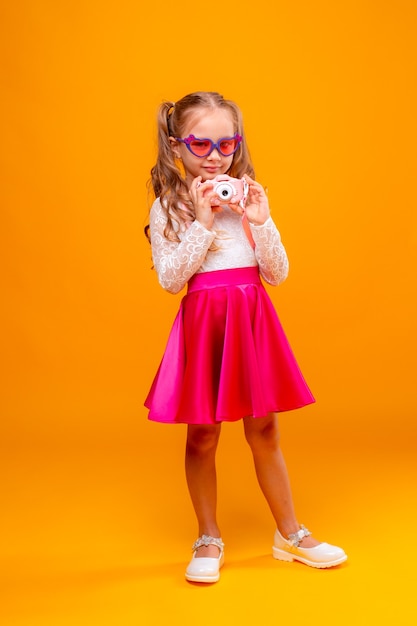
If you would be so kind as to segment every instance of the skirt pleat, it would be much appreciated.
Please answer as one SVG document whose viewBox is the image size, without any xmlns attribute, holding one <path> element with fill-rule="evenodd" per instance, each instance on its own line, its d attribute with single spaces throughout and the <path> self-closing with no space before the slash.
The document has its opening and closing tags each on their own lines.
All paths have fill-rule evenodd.
<svg viewBox="0 0 417 626">
<path fill-rule="evenodd" d="M 313 403 L 314 398 L 303 377 L 270 299 L 260 279 L 258 268 L 250 267 L 197 274 L 189 282 L 187 295 L 183 299 L 169 335 L 165 351 L 145 404 L 149 411 L 149 420 L 168 423 L 214 424 L 224 421 L 236 421 L 246 416 L 263 417 L 272 412 L 288 411 Z"/>
</svg>

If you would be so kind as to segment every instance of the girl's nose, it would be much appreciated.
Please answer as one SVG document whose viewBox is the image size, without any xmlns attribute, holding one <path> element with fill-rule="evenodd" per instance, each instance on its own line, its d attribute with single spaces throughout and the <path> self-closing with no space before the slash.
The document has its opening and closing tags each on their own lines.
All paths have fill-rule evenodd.
<svg viewBox="0 0 417 626">
<path fill-rule="evenodd" d="M 221 158 L 221 156 L 217 149 L 218 148 L 214 148 L 212 152 L 209 154 L 207 158 L 211 160 L 220 160 Z"/>
</svg>

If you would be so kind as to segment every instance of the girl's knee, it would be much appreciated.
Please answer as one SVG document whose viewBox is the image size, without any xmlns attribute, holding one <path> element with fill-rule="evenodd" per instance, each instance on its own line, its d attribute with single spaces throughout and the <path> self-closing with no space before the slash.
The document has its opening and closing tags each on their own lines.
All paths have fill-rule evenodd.
<svg viewBox="0 0 417 626">
<path fill-rule="evenodd" d="M 244 422 L 245 434 L 246 439 L 249 445 L 252 449 L 270 447 L 275 448 L 279 447 L 280 435 L 279 430 L 278 421 L 275 415 L 271 415 L 265 418 L 246 418 Z"/>
<path fill-rule="evenodd" d="M 195 451 L 200 454 L 209 451 L 216 450 L 220 434 L 220 426 L 189 425 L 187 433 L 187 450 L 190 452 Z"/>
</svg>

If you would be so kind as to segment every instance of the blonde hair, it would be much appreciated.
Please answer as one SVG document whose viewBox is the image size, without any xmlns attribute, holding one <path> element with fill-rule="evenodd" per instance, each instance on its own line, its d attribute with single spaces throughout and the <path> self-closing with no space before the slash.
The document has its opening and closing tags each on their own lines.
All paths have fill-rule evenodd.
<svg viewBox="0 0 417 626">
<path fill-rule="evenodd" d="M 174 227 L 174 220 L 180 227 L 183 223 L 194 221 L 195 215 L 188 191 L 188 187 L 174 156 L 170 142 L 168 137 L 181 137 L 189 115 L 198 108 L 214 109 L 219 108 L 230 112 L 235 126 L 234 131 L 243 137 L 243 141 L 234 155 L 232 163 L 227 173 L 230 177 L 241 178 L 245 173 L 254 178 L 254 171 L 244 134 L 242 115 L 239 108 L 233 101 L 224 99 L 222 95 L 216 92 L 196 92 L 187 95 L 175 103 L 167 101 L 162 103 L 159 108 L 157 120 L 158 128 L 158 152 L 156 164 L 151 170 L 151 177 L 148 184 L 152 188 L 155 198 L 159 197 L 168 219 L 164 234 L 168 239 L 178 240 Z"/>
</svg>

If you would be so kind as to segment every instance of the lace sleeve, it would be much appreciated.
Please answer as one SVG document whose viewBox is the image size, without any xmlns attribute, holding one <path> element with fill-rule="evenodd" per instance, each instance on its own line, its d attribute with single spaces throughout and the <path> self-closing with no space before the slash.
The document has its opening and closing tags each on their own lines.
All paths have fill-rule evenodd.
<svg viewBox="0 0 417 626">
<path fill-rule="evenodd" d="M 280 234 L 276 226 L 271 217 L 261 226 L 251 225 L 250 226 L 255 245 L 255 253 L 259 266 L 262 277 L 271 285 L 278 285 L 286 279 L 289 269 L 289 263 L 285 248 L 282 243 Z"/>
<path fill-rule="evenodd" d="M 165 237 L 164 232 L 167 219 L 158 199 L 151 208 L 150 219 L 150 231 L 153 261 L 160 285 L 169 292 L 175 294 L 181 291 L 191 277 L 199 268 L 203 262 L 209 248 L 215 237 L 215 233 L 207 230 L 196 220 L 180 235 L 181 242 L 170 241 Z"/>
</svg>

